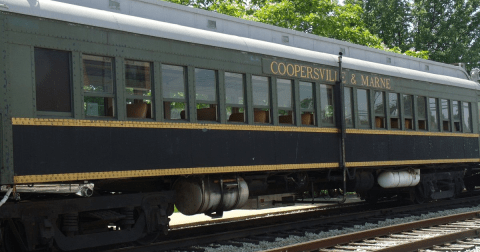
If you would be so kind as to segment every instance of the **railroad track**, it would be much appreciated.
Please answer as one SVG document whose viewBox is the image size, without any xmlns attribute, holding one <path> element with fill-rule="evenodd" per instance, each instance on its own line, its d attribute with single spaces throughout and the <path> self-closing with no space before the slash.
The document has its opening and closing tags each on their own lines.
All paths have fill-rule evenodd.
<svg viewBox="0 0 480 252">
<path fill-rule="evenodd" d="M 480 245 L 480 239 L 477 239 L 480 233 L 480 210 L 465 213 L 400 224 L 337 236 L 289 246 L 268 250 L 266 252 L 282 252 L 317 251 L 331 252 L 354 251 L 379 251 L 383 252 L 406 251 L 417 251 L 421 249 L 428 249 L 431 251 L 464 251 L 474 249 Z M 440 244 L 444 246 L 437 246 Z"/>
<path fill-rule="evenodd" d="M 407 218 L 413 216 L 420 216 L 429 212 L 445 210 L 461 207 L 470 207 L 480 205 L 480 195 L 466 198 L 436 202 L 420 205 L 414 205 L 387 207 L 371 210 L 365 210 L 360 207 L 354 207 L 356 211 L 345 214 L 342 208 L 342 214 L 313 214 L 307 218 L 300 214 L 285 218 L 279 223 L 272 224 L 280 219 L 273 218 L 257 219 L 245 221 L 240 221 L 236 224 L 229 223 L 197 228 L 187 228 L 174 231 L 163 241 L 141 246 L 129 246 L 118 249 L 107 250 L 111 252 L 133 252 L 140 251 L 145 252 L 150 251 L 154 252 L 163 251 L 203 251 L 215 248 L 221 251 L 223 246 L 227 246 L 224 251 L 228 251 L 235 248 L 241 248 L 254 251 L 268 248 L 268 242 L 276 242 L 278 238 L 285 238 L 293 236 L 311 239 L 307 234 L 318 234 L 335 230 L 339 233 L 346 232 L 354 226 L 363 226 L 367 223 L 387 222 L 396 218 Z M 364 229 L 371 229 L 369 226 Z"/>
</svg>

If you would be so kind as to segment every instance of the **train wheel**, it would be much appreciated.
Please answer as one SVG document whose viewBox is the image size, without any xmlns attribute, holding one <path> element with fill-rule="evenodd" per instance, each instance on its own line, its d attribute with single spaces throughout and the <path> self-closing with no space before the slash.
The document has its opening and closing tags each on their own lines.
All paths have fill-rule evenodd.
<svg viewBox="0 0 480 252">
<path fill-rule="evenodd" d="M 475 189 L 475 184 L 468 181 L 465 181 L 465 189 L 469 192 L 473 192 Z"/>
<path fill-rule="evenodd" d="M 332 198 L 337 198 L 339 195 L 343 195 L 343 190 L 339 189 L 329 189 L 328 191 L 328 195 Z"/>
<path fill-rule="evenodd" d="M 376 204 L 379 200 L 379 195 L 376 193 L 367 193 L 365 197 L 365 201 L 370 204 Z"/>
<path fill-rule="evenodd" d="M 153 233 L 147 234 L 143 237 L 137 240 L 136 242 L 141 245 L 147 245 L 152 243 L 158 239 L 160 235 L 160 232 L 155 232 Z"/>
<path fill-rule="evenodd" d="M 174 212 L 175 211 L 175 207 L 173 203 L 169 203 L 167 209 L 166 214 L 167 212 L 167 216 L 171 216 Z"/>
<path fill-rule="evenodd" d="M 418 204 L 422 204 L 426 202 L 427 200 L 424 196 L 423 190 L 421 186 L 416 186 L 415 189 L 415 196 L 414 203 Z"/>
<path fill-rule="evenodd" d="M 13 220 L 8 220 L 8 222 L 9 223 L 5 222 L 5 226 L 2 230 L 3 241 L 1 244 L 1 252 L 21 252 L 26 251 L 23 244 L 23 240 L 19 241 L 21 235 L 19 231 L 18 230 L 17 225 L 15 225 Z M 15 227 L 11 228 L 13 224 Z M 17 235 L 14 234 L 17 233 Z"/>
<path fill-rule="evenodd" d="M 147 245 L 152 243 L 159 239 L 159 238 L 163 233 L 167 234 L 164 232 L 169 230 L 168 229 L 160 230 L 156 229 L 152 230 L 149 230 L 148 225 L 147 223 L 144 228 L 144 235 L 140 238 L 136 240 L 136 244 L 137 243 L 141 245 Z M 135 218 L 136 219 L 141 218 L 145 218 L 145 214 L 146 216 L 149 212 L 145 212 L 142 208 L 135 208 L 134 214 Z M 157 222 L 158 220 L 154 218 L 150 221 Z M 148 223 L 148 219 L 147 217 L 147 221 Z M 158 215 L 153 214 L 156 216 Z"/>
</svg>

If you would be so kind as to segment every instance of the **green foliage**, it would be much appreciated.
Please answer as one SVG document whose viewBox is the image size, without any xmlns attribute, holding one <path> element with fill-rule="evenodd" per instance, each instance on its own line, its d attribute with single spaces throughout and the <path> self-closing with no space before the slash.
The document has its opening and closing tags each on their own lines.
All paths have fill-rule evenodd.
<svg viewBox="0 0 480 252">
<path fill-rule="evenodd" d="M 228 0 L 224 1 L 216 0 L 166 0 L 166 1 L 202 9 L 216 12 L 240 18 L 244 16 L 246 12 L 245 8 L 246 2 L 239 0 Z"/>
<path fill-rule="evenodd" d="M 313 109 L 314 105 L 314 103 L 313 98 L 306 98 L 300 101 L 300 108 L 305 109 Z"/>
<path fill-rule="evenodd" d="M 373 0 L 357 1 L 347 0 L 347 2 L 360 5 L 364 10 L 361 17 L 371 32 L 381 38 L 387 47 L 396 47 L 403 51 L 409 50 L 411 41 L 409 35 L 410 22 L 412 18 L 410 14 L 411 12 L 410 0 Z"/>
<path fill-rule="evenodd" d="M 378 37 L 370 33 L 361 19 L 362 9 L 359 5 L 346 4 L 343 6 L 329 0 L 266 0 L 261 3 L 253 14 L 247 17 L 248 19 L 269 24 L 326 37 L 337 39 L 368 46 L 380 45 L 381 41 Z"/>
<path fill-rule="evenodd" d="M 416 51 L 412 48 L 403 52 L 402 51 L 399 47 L 396 46 L 392 48 L 388 48 L 383 42 L 380 46 L 374 46 L 374 48 L 390 52 L 407 55 L 413 57 L 425 59 L 429 59 L 429 52 L 427 51 Z"/>
<path fill-rule="evenodd" d="M 349 2 L 361 5 L 365 11 L 362 17 L 370 31 L 380 37 L 388 47 L 399 47 L 407 55 L 423 58 L 429 58 L 436 61 L 447 63 L 455 63 L 462 62 L 467 63 L 467 71 L 479 66 L 480 56 L 480 44 L 479 40 L 480 30 L 480 1 L 476 0 L 360 0 L 346 0 Z M 407 48 L 414 48 L 420 52 L 411 51 Z"/>
<path fill-rule="evenodd" d="M 404 52 L 404 54 L 410 56 L 425 59 L 429 59 L 429 54 L 431 54 L 427 51 L 416 51 L 412 49 Z"/>
<path fill-rule="evenodd" d="M 412 12 L 414 29 L 412 36 L 415 48 L 429 51 L 431 55 L 432 60 L 448 63 L 466 62 L 468 69 L 479 66 L 480 56 L 479 25 L 480 27 L 480 1 L 476 0 L 416 0 L 413 4 L 413 8 Z"/>
<path fill-rule="evenodd" d="M 404 23 L 410 20 L 403 15 L 403 11 L 409 10 L 409 5 L 401 4 L 408 0 L 388 0 L 384 3 L 380 0 L 375 0 L 381 7 L 375 8 L 373 2 L 367 6 L 362 3 L 370 1 L 352 0 L 346 0 L 344 5 L 339 5 L 337 1 L 325 0 L 230 0 L 223 1 L 216 0 L 165 0 L 171 2 L 194 7 L 241 18 L 273 25 L 294 30 L 340 40 L 393 52 L 421 58 L 428 58 L 428 51 L 413 52 L 401 43 L 409 26 Z M 370 21 L 377 20 L 380 11 L 383 21 L 395 16 L 388 24 L 382 25 Z M 402 32 L 389 37 L 385 35 L 400 27 Z M 382 12 L 392 4 L 398 2 L 394 9 L 387 13 Z M 383 38 L 388 46 L 394 47 L 390 49 L 381 42 Z M 364 12 L 365 7 L 369 8 L 369 12 Z M 373 30 L 377 34 L 371 34 Z"/>
</svg>

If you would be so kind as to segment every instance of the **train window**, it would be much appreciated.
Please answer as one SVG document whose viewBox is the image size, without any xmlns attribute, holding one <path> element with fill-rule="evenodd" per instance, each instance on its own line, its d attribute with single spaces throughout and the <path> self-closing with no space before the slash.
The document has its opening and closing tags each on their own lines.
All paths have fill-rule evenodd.
<svg viewBox="0 0 480 252">
<path fill-rule="evenodd" d="M 292 93 L 292 89 L 293 85 L 291 80 L 277 79 L 277 101 L 279 121 L 280 124 L 294 124 L 295 121 L 294 118 Z"/>
<path fill-rule="evenodd" d="M 188 113 L 186 113 L 187 106 L 186 105 L 185 78 L 185 74 L 184 67 L 178 66 L 168 65 L 162 64 L 162 87 L 164 110 L 164 119 L 171 120 L 188 119 Z"/>
<path fill-rule="evenodd" d="M 430 107 L 429 123 L 430 127 L 429 128 L 430 131 L 438 131 L 438 113 L 437 99 L 435 98 L 429 98 L 429 109 Z"/>
<path fill-rule="evenodd" d="M 385 122 L 385 93 L 380 91 L 375 91 L 374 96 L 374 102 L 375 122 L 375 128 L 384 128 L 386 127 Z"/>
<path fill-rule="evenodd" d="M 390 121 L 390 125 L 391 129 L 400 129 L 400 125 L 399 114 L 400 116 L 399 108 L 399 104 L 398 100 L 399 94 L 395 93 L 389 93 L 389 107 Z"/>
<path fill-rule="evenodd" d="M 83 65 L 83 78 L 84 84 L 83 88 L 84 92 L 84 110 L 86 116 L 95 116 L 93 117 L 102 116 L 112 117 L 115 115 L 114 92 L 114 59 L 107 57 L 88 55 L 82 55 Z"/>
<path fill-rule="evenodd" d="M 36 98 L 36 107 L 37 111 L 70 112 L 71 112 L 71 84 L 70 61 L 70 52 L 54 50 L 39 48 L 35 48 L 34 52 L 35 66 Z"/>
<path fill-rule="evenodd" d="M 324 124 L 328 124 L 333 125 L 334 123 L 334 115 L 333 94 L 333 86 L 321 84 L 320 87 L 320 91 L 321 111 L 321 115 L 322 123 Z"/>
<path fill-rule="evenodd" d="M 315 105 L 313 93 L 313 84 L 308 82 L 299 82 L 300 107 L 302 125 L 314 125 L 315 111 Z"/>
<path fill-rule="evenodd" d="M 245 104 L 244 106 L 245 101 L 244 94 L 244 76 L 241 74 L 225 72 L 225 82 L 226 104 L 226 111 L 227 117 L 229 122 L 245 122 Z"/>
<path fill-rule="evenodd" d="M 452 106 L 453 117 L 452 115 L 453 123 L 453 127 L 454 125 L 453 131 L 457 132 L 461 132 L 461 125 L 460 106 L 461 106 L 459 101 L 453 101 Z"/>
<path fill-rule="evenodd" d="M 353 113 L 353 101 L 352 88 L 348 87 L 345 87 L 344 90 L 344 97 L 345 121 L 345 125 L 348 127 L 352 127 L 354 126 Z"/>
<path fill-rule="evenodd" d="M 151 64 L 150 62 L 146 62 L 130 60 L 125 60 L 125 76 L 126 98 L 126 104 L 127 118 L 152 118 L 152 92 L 151 87 L 152 81 Z"/>
<path fill-rule="evenodd" d="M 450 109 L 449 100 L 443 99 L 442 98 L 440 102 L 441 108 L 441 122 L 442 131 L 451 131 L 450 128 Z"/>
<path fill-rule="evenodd" d="M 471 112 L 470 103 L 466 102 L 463 102 L 463 122 L 464 132 L 472 132 L 471 121 Z"/>
<path fill-rule="evenodd" d="M 253 103 L 254 109 L 254 122 L 259 123 L 270 123 L 270 86 L 268 77 L 256 76 L 252 76 Z"/>
<path fill-rule="evenodd" d="M 403 95 L 404 107 L 405 128 L 405 129 L 409 130 L 413 129 L 413 96 L 411 95 Z"/>
<path fill-rule="evenodd" d="M 361 89 L 357 89 L 357 111 L 359 126 L 362 127 L 370 127 L 370 112 L 369 105 L 368 90 Z"/>
<path fill-rule="evenodd" d="M 417 111 L 418 129 L 421 130 L 426 130 L 426 97 L 422 96 L 418 96 L 417 99 Z"/>
<path fill-rule="evenodd" d="M 197 110 L 197 120 L 213 121 L 217 121 L 217 95 L 216 78 L 216 74 L 214 70 L 211 70 L 195 68 L 195 80 L 196 98 L 197 102 L 196 106 Z"/>
</svg>

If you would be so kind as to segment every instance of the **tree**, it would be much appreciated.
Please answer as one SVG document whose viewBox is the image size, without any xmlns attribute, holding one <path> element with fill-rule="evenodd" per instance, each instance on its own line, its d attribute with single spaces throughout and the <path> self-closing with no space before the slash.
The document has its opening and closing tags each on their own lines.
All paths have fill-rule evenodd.
<svg viewBox="0 0 480 252">
<path fill-rule="evenodd" d="M 183 5 L 190 6 L 201 9 L 218 12 L 219 13 L 228 15 L 241 18 L 246 14 L 246 1 L 240 0 L 227 0 L 223 1 L 217 0 L 164 0 L 166 1 Z"/>
<path fill-rule="evenodd" d="M 380 37 L 387 47 L 398 47 L 408 55 L 418 52 L 414 51 L 428 52 L 430 59 L 449 64 L 462 62 L 467 64 L 467 71 L 479 66 L 480 54 L 479 36 L 480 32 L 480 1 L 475 0 L 362 0 L 345 0 L 352 3 L 361 5 L 364 9 L 363 20 L 372 33 Z M 413 51 L 407 50 L 414 47 Z"/>
<path fill-rule="evenodd" d="M 401 54 L 403 52 L 397 47 L 390 48 L 392 43 L 386 45 L 382 43 L 382 39 L 370 32 L 368 26 L 365 22 L 362 1 L 358 0 L 347 0 L 343 6 L 338 4 L 337 1 L 325 0 L 230 0 L 223 1 L 216 0 L 165 0 L 172 2 L 242 18 L 274 25 L 303 32 L 350 42 Z M 406 51 L 405 54 L 415 57 L 428 58 L 428 54 L 425 52 Z M 396 40 L 400 40 L 404 37 L 401 33 Z"/>
<path fill-rule="evenodd" d="M 409 29 L 411 26 L 411 5 L 409 0 L 378 0 L 358 1 L 358 0 L 353 3 L 358 3 L 363 7 L 364 11 L 362 18 L 366 25 L 372 33 L 380 37 L 388 47 L 397 47 L 404 51 L 409 50 L 412 42 L 410 35 Z"/>
<path fill-rule="evenodd" d="M 251 20 L 257 21 L 282 27 L 313 34 L 326 37 L 333 38 L 367 46 L 380 46 L 381 40 L 367 29 L 361 18 L 363 10 L 359 5 L 347 4 L 343 6 L 329 0 L 281 0 L 279 1 L 271 0 L 260 6 L 261 7 L 253 13 Z"/>
<path fill-rule="evenodd" d="M 480 56 L 480 43 L 479 39 L 480 31 L 480 1 L 476 0 L 415 0 L 412 9 L 413 33 L 412 37 L 415 48 L 429 51 L 432 60 L 447 63 L 454 63 L 463 62 L 467 63 L 467 70 L 474 68 L 479 66 Z"/>
</svg>

